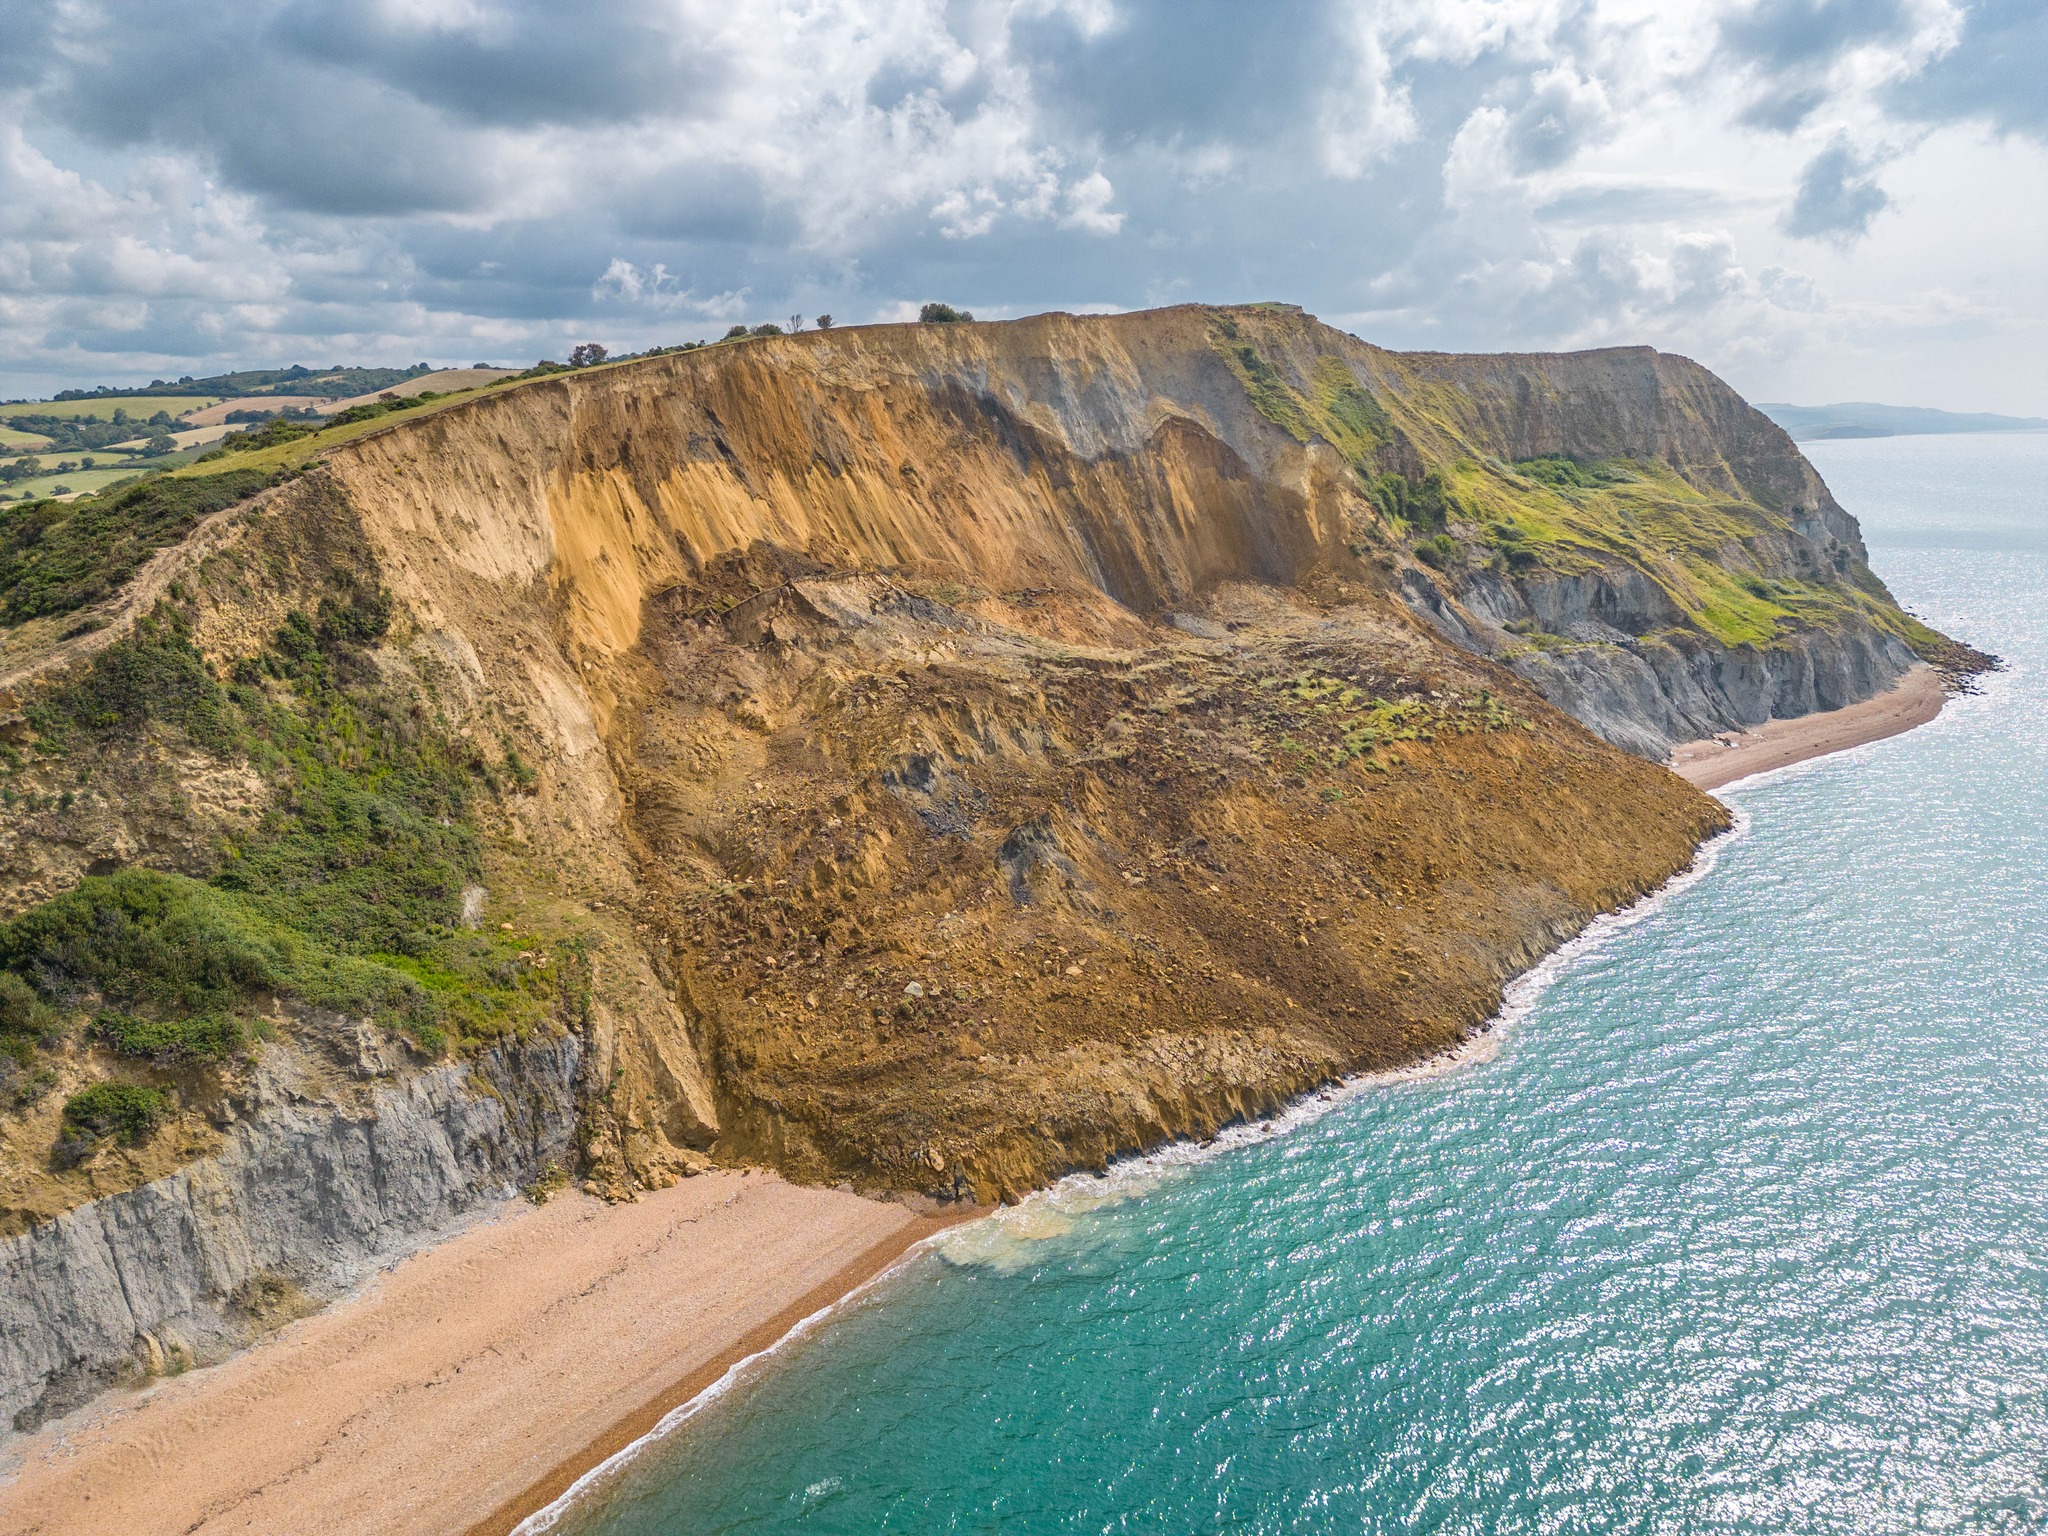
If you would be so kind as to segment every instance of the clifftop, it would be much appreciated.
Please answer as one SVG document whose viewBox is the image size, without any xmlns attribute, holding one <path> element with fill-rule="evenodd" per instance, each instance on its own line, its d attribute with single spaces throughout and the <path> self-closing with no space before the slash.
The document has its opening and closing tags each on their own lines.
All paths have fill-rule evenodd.
<svg viewBox="0 0 2048 1536">
<path fill-rule="evenodd" d="M 6 528 L 12 570 L 46 596 L 0 649 L 15 702 L 0 849 L 13 922 L 0 931 L 13 1106 L 0 1115 L 0 1194 L 26 1265 L 82 1238 L 67 1208 L 162 1194 L 195 1157 L 264 1168 L 266 1126 L 434 1103 L 445 1171 L 351 1229 L 348 1201 L 322 1215 L 326 1252 L 365 1250 L 549 1165 L 622 1195 L 720 1157 L 934 1199 L 991 1198 L 1276 1104 L 1335 1076 L 1441 1050 L 1494 1011 L 1503 981 L 1593 917 L 1668 878 L 1726 815 L 1670 774 L 1587 733 L 1555 700 L 1628 745 L 1876 688 L 1941 641 L 1891 604 L 1847 518 L 1783 434 L 1695 364 L 1637 349 L 1523 359 L 1391 354 L 1275 307 L 848 330 L 763 339 L 538 380 L 228 464 L 246 499 L 219 504 L 205 488 Z M 40 1413 L 128 1346 L 113 1322 L 82 1343 L 59 1317 L 28 1328 L 49 1347 L 0 1368 L 0 1385 Z M 234 1265 L 167 1308 L 189 1335 L 233 1334 Z M 199 1274 L 229 1242 L 213 1209 L 177 1228 Z M 280 1239 L 259 1266 L 309 1285 L 318 1266 Z M 232 1226 L 293 1195 L 251 1174 Z M 471 1061 L 469 1109 L 448 1104 Z"/>
</svg>

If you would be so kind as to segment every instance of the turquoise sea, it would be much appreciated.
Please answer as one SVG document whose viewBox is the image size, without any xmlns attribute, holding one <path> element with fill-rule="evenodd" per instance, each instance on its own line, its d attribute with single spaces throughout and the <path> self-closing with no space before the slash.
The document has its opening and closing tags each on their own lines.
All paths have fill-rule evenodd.
<svg viewBox="0 0 2048 1536">
<path fill-rule="evenodd" d="M 1810 455 L 1866 530 L 1877 567 L 1907 604 L 1947 631 L 2005 656 L 2010 667 L 1922 731 L 1725 791 L 1743 817 L 1693 880 L 1563 956 L 1467 1061 L 1338 1095 L 1274 1129 L 1080 1180 L 947 1238 L 768 1359 L 585 1494 L 555 1528 L 585 1536 L 695 1536 L 716 1532 L 1886 1532 L 2039 1530 L 2048 1514 L 2048 436 L 1910 438 L 1812 445 Z"/>
</svg>

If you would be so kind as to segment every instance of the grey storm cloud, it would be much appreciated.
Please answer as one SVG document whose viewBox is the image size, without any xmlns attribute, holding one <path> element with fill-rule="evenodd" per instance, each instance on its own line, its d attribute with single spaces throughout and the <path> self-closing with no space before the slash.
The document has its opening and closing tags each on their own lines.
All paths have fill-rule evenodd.
<svg viewBox="0 0 2048 1536">
<path fill-rule="evenodd" d="M 1795 198 L 1782 223 L 1787 233 L 1800 237 L 1849 241 L 1867 234 L 1873 219 L 1890 204 L 1890 199 L 1877 183 L 1871 166 L 1847 146 L 1836 144 L 1816 155 L 1802 171 Z"/>
<path fill-rule="evenodd" d="M 2048 5 L 2041 0 L 1981 0 L 1966 12 L 1957 45 L 1892 92 L 1892 104 L 1914 116 L 1939 122 L 1984 118 L 2001 131 L 2039 136 L 2048 135 Z"/>
<path fill-rule="evenodd" d="M 1654 18 L 1597 0 L 907 0 L 372 0 L 0 3 L 0 367 L 18 381 L 93 382 L 124 355 L 140 376 L 359 347 L 368 355 L 537 356 L 587 332 L 617 346 L 671 341 L 797 310 L 886 317 L 938 296 L 996 315 L 1052 306 L 1118 308 L 1191 299 L 1296 299 L 1396 344 L 1542 346 L 1641 338 L 1702 346 L 1781 322 L 1797 248 L 1749 253 L 1728 230 L 1740 223 L 1839 244 L 1866 237 L 1888 201 L 1877 168 L 1927 124 L 1975 119 L 2036 140 L 2048 132 L 2038 59 L 2048 52 L 2040 0 L 1968 0 L 1950 47 L 1940 0 L 1710 0 Z M 1656 121 L 1699 123 L 1803 165 L 1793 192 L 1640 161 L 1592 169 Z M 1884 69 L 1846 67 L 1872 50 Z"/>
<path fill-rule="evenodd" d="M 1748 124 L 1787 133 L 1797 128 L 1828 100 L 1827 74 L 1848 51 L 1875 43 L 1895 42 L 1911 34 L 1915 20 L 1905 0 L 1760 0 L 1723 17 L 1719 26 L 1722 60 L 1748 71 L 1758 84 L 1742 119 Z"/>
</svg>

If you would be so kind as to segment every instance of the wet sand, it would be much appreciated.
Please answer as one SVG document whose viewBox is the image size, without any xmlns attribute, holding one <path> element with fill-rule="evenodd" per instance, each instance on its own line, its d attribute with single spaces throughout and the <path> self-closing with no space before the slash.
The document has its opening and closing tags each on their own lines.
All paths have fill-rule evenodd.
<svg viewBox="0 0 2048 1536">
<path fill-rule="evenodd" d="M 1935 719 L 1947 698 L 1942 675 L 1931 666 L 1919 665 L 1885 693 L 1843 709 L 1792 719 L 1771 721 L 1756 729 L 1683 744 L 1671 755 L 1672 770 L 1702 790 L 1711 790 L 1747 777 L 1897 735 Z"/>
<path fill-rule="evenodd" d="M 504 1532 L 743 1359 L 889 1265 L 945 1222 L 849 1194 L 793 1186 L 767 1173 L 713 1172 L 618 1207 L 569 1193 L 538 1209 L 522 1206 L 401 1263 L 367 1288 L 224 1362 L 136 1393 L 112 1392 L 71 1418 L 13 1442 L 0 1488 L 0 1532 L 56 1536 L 248 1533 L 339 1536 Z"/>
</svg>

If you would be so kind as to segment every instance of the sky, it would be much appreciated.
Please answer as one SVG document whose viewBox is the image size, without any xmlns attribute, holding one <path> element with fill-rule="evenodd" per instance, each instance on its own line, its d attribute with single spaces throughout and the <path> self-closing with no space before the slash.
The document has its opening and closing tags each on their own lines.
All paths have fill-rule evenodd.
<svg viewBox="0 0 2048 1536">
<path fill-rule="evenodd" d="M 720 334 L 730 325 L 830 313 L 841 323 L 902 319 L 935 298 L 993 319 L 1051 309 L 1111 311 L 1190 301 L 1286 300 L 1382 346 L 1458 350 L 1548 350 L 1643 342 L 1699 358 L 1753 399 L 1816 403 L 1848 399 L 2048 415 L 2048 0 L 576 0 L 0 0 L 0 397 L 288 363 L 527 363 L 589 339 L 619 352 Z"/>
</svg>

